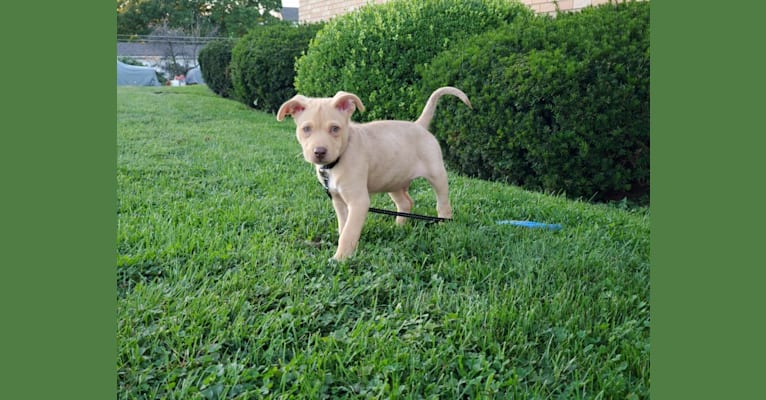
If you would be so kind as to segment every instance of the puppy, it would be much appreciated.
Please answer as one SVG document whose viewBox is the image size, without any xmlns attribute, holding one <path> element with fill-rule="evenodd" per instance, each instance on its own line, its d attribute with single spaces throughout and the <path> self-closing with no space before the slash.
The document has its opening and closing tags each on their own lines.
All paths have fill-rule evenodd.
<svg viewBox="0 0 766 400">
<path fill-rule="evenodd" d="M 370 193 L 387 192 L 394 202 L 399 212 L 409 213 L 413 206 L 413 201 L 407 192 L 412 179 L 423 177 L 429 182 L 436 194 L 438 217 L 451 219 L 452 211 L 448 196 L 448 181 L 438 140 L 427 130 L 440 97 L 447 94 L 458 97 L 470 108 L 470 101 L 461 90 L 451 87 L 442 87 L 431 94 L 420 117 L 414 122 L 389 120 L 360 124 L 352 122 L 350 118 L 356 110 L 364 112 L 364 104 L 355 94 L 340 91 L 333 98 L 310 98 L 300 95 L 295 96 L 280 106 L 276 118 L 281 121 L 290 114 L 296 124 L 296 133 L 305 160 L 315 165 L 317 176 L 329 191 L 337 217 L 339 236 L 338 247 L 332 259 L 340 261 L 351 255 L 357 246 L 370 203 Z M 397 217 L 396 222 L 402 225 L 407 219 L 403 217 Z"/>
</svg>

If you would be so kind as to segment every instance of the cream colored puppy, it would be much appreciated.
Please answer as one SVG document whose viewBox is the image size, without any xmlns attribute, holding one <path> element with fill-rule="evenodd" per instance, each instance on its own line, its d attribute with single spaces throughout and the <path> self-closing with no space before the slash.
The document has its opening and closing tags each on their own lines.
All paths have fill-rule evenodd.
<svg viewBox="0 0 766 400">
<path fill-rule="evenodd" d="M 452 212 L 448 196 L 447 176 L 438 142 L 428 129 L 439 98 L 446 94 L 455 95 L 471 108 L 470 102 L 464 92 L 452 87 L 442 87 L 431 94 L 421 115 L 415 122 L 403 121 L 376 121 L 362 124 L 354 123 L 349 119 L 356 109 L 364 112 L 364 105 L 356 95 L 340 91 L 333 98 L 313 98 L 297 95 L 284 103 L 277 112 L 277 120 L 282 121 L 286 115 L 291 115 L 295 121 L 297 138 L 301 145 L 305 160 L 315 165 L 318 179 L 327 186 L 337 216 L 339 235 L 338 248 L 332 259 L 342 260 L 351 255 L 357 246 L 370 203 L 370 193 L 387 192 L 395 203 L 398 211 L 409 213 L 414 204 L 407 191 L 413 178 L 424 177 L 430 183 L 436 194 L 438 217 L 451 218 Z M 407 220 L 403 217 L 397 217 L 397 223 L 402 224 Z"/>
</svg>

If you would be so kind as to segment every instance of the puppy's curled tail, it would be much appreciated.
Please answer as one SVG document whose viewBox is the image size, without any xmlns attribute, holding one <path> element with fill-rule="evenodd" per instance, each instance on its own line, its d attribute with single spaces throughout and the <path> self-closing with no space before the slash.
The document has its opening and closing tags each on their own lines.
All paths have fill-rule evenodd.
<svg viewBox="0 0 766 400">
<path fill-rule="evenodd" d="M 473 108 L 467 96 L 459 89 L 449 86 L 445 86 L 434 91 L 429 98 L 419 118 L 414 122 L 426 128 L 427 130 L 433 117 L 439 98 L 446 94 L 450 94 L 459 98 L 470 108 Z"/>
</svg>

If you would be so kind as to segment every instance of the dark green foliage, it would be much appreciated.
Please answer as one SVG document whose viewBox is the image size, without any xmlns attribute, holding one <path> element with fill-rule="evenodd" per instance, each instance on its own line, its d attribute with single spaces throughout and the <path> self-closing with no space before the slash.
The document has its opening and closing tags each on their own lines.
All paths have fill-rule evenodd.
<svg viewBox="0 0 766 400">
<path fill-rule="evenodd" d="M 232 39 L 226 39 L 209 42 L 200 52 L 198 58 L 203 78 L 207 86 L 215 93 L 223 97 L 233 97 L 234 91 L 230 74 L 230 66 L 232 54 L 232 49 L 236 41 Z"/>
<path fill-rule="evenodd" d="M 269 12 L 281 9 L 281 0 L 139 0 L 117 0 L 117 33 L 123 35 L 141 35 L 150 34 L 152 30 L 160 26 L 176 30 L 180 30 L 190 35 L 200 36 L 242 37 L 251 27 L 261 24 L 272 22 L 277 19 Z"/>
<path fill-rule="evenodd" d="M 570 196 L 607 200 L 631 195 L 631 200 L 648 201 L 649 171 L 649 2 L 632 2 L 586 9 L 579 13 L 561 14 L 556 18 L 540 17 L 522 24 L 513 24 L 472 38 L 437 57 L 426 72 L 422 94 L 446 83 L 463 88 L 474 105 L 474 112 L 447 102 L 438 111 L 431 128 L 443 144 L 446 159 L 451 166 L 469 175 L 515 183 L 530 188 L 566 193 Z"/>
<path fill-rule="evenodd" d="M 307 49 L 309 42 L 315 35 L 322 25 L 318 24 L 295 25 L 283 23 L 257 27 L 238 41 L 232 52 L 232 80 L 237 97 L 249 106 L 268 112 L 276 112 L 281 104 L 286 100 L 295 95 L 295 91 L 293 82 L 295 74 L 295 60 Z"/>
<path fill-rule="evenodd" d="M 388 119 L 413 120 L 421 112 L 426 99 L 417 90 L 420 67 L 430 62 L 433 57 L 462 38 L 489 30 L 520 17 L 531 18 L 532 12 L 520 3 L 503 0 L 433 0 L 411 1 L 396 0 L 380 5 L 362 7 L 358 11 L 335 18 L 320 31 L 312 42 L 306 55 L 297 61 L 296 89 L 302 94 L 310 96 L 331 96 L 341 89 L 359 95 L 367 107 L 367 112 L 358 115 L 359 120 Z"/>
<path fill-rule="evenodd" d="M 125 64 L 137 66 L 143 66 L 145 65 L 138 60 L 137 60 L 131 57 L 118 57 L 119 61 Z"/>
</svg>

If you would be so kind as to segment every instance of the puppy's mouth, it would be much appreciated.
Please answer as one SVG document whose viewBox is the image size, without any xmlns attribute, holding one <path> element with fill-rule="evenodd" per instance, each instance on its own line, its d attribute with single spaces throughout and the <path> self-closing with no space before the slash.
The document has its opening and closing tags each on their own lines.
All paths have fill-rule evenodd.
<svg viewBox="0 0 766 400">
<path fill-rule="evenodd" d="M 330 153 L 326 147 L 315 147 L 311 152 L 310 157 L 308 157 L 309 161 L 316 165 L 325 166 L 337 163 L 337 157 L 333 157 Z"/>
<path fill-rule="evenodd" d="M 338 159 L 333 160 L 331 161 L 324 158 L 321 159 L 317 157 L 316 156 L 312 163 L 316 165 L 321 166 L 327 168 L 331 168 L 337 164 L 338 160 Z"/>
</svg>

